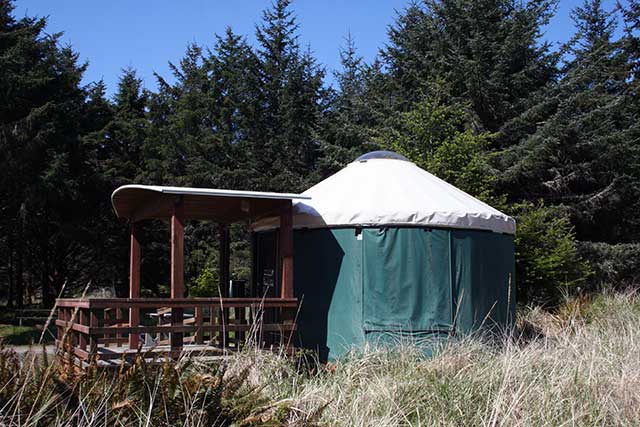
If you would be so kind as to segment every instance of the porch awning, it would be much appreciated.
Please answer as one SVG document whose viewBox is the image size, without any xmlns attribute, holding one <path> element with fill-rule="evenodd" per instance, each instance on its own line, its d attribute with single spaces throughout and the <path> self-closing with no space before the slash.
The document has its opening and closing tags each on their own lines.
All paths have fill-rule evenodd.
<svg viewBox="0 0 640 427">
<path fill-rule="evenodd" d="M 312 197 L 297 194 L 200 188 L 138 185 L 124 185 L 114 191 L 111 197 L 113 207 L 116 214 L 119 218 L 125 218 L 134 222 L 145 219 L 157 219 L 168 218 L 172 216 L 174 205 L 178 202 L 183 202 L 184 219 L 211 220 L 218 222 L 228 223 L 250 219 L 254 220 L 264 216 L 277 213 L 284 204 L 299 199 L 308 199 Z"/>
</svg>

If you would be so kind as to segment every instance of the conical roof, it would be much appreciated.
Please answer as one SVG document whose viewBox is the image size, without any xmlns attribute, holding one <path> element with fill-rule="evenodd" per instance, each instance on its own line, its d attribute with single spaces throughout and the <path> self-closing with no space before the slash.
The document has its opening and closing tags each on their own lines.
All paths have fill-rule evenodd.
<svg viewBox="0 0 640 427">
<path fill-rule="evenodd" d="M 429 226 L 485 230 L 510 234 L 515 234 L 515 220 L 422 169 L 398 154 L 390 152 L 375 152 L 364 155 L 340 171 L 310 188 L 301 194 L 312 197 L 308 200 L 293 201 L 294 228 L 318 228 L 348 226 L 382 226 L 386 225 Z M 277 217 L 262 219 L 254 224 L 254 230 L 260 230 L 277 227 L 279 222 Z"/>
</svg>

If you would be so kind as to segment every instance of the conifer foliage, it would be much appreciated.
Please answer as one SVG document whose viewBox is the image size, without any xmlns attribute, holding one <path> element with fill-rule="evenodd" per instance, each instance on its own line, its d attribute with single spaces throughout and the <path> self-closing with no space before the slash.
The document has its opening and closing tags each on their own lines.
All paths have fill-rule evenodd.
<svg viewBox="0 0 640 427">
<path fill-rule="evenodd" d="M 639 127 L 640 1 L 628 0 L 608 9 L 601 0 L 586 0 L 572 12 L 576 34 L 558 50 L 542 38 L 544 27 L 553 17 L 557 4 L 554 0 L 421 0 L 399 11 L 378 56 L 368 63 L 359 55 L 356 40 L 348 33 L 340 49 L 341 65 L 331 86 L 311 47 L 300 45 L 301 30 L 292 0 L 274 0 L 255 27 L 255 42 L 227 27 L 206 45 L 188 44 L 181 60 L 170 64 L 172 78 L 157 75 L 154 88 L 145 88 L 135 69 L 123 69 L 114 96 L 108 96 L 104 82 L 81 83 L 86 64 L 79 62 L 77 53 L 46 32 L 46 18 L 16 18 L 11 0 L 0 0 L 0 268 L 1 298 L 18 306 L 37 299 L 49 304 L 67 282 L 67 293 L 89 281 L 127 293 L 127 228 L 113 217 L 109 196 L 115 188 L 126 183 L 159 184 L 294 192 L 302 191 L 365 152 L 382 148 L 397 150 L 427 170 L 516 217 L 524 225 L 517 239 L 519 296 L 525 301 L 547 302 L 558 298 L 558 287 L 585 286 L 590 268 L 580 258 L 577 240 L 633 245 L 640 239 L 640 131 Z M 215 224 L 187 224 L 187 283 L 201 296 L 215 288 Z M 163 294 L 168 280 L 168 225 L 150 222 L 144 229 L 143 289 L 150 294 Z M 233 276 L 247 279 L 249 251 L 244 227 L 233 228 Z"/>
</svg>

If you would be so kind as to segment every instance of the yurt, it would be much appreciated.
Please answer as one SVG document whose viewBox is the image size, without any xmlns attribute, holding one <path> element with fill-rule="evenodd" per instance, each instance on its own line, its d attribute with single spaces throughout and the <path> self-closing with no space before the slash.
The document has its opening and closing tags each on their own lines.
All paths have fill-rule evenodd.
<svg viewBox="0 0 640 427">
<path fill-rule="evenodd" d="M 340 171 L 304 192 L 311 199 L 299 200 L 293 204 L 294 247 L 294 290 L 301 303 L 297 320 L 299 345 L 316 350 L 322 359 L 333 359 L 367 342 L 374 343 L 406 338 L 416 340 L 505 327 L 512 321 L 515 305 L 514 246 L 515 223 L 513 219 L 420 168 L 402 156 L 392 152 L 379 151 L 363 155 Z M 254 282 L 266 285 L 277 273 L 271 255 L 277 247 L 278 217 L 262 219 L 253 224 Z"/>
</svg>

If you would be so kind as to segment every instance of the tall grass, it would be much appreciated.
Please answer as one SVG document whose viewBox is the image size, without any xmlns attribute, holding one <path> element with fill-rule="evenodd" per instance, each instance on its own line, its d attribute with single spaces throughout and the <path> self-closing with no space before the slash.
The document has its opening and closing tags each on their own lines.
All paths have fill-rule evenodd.
<svg viewBox="0 0 640 427">
<path fill-rule="evenodd" d="M 478 337 L 466 337 L 444 345 L 433 358 L 425 358 L 419 349 L 409 345 L 389 350 L 366 349 L 310 375 L 301 375 L 281 369 L 281 360 L 265 359 L 262 364 L 274 363 L 273 369 L 261 365 L 250 379 L 251 383 L 266 385 L 272 400 L 288 400 L 294 408 L 291 420 L 301 421 L 323 409 L 318 423 L 326 425 L 387 426 L 480 425 L 552 426 L 573 425 L 640 425 L 640 298 L 632 294 L 570 300 L 554 315 L 539 309 L 524 309 L 519 315 L 517 333 L 500 343 L 486 342 Z"/>
<path fill-rule="evenodd" d="M 364 348 L 333 364 L 321 365 L 304 358 L 290 358 L 250 349 L 219 363 L 203 363 L 186 359 L 175 365 L 148 366 L 141 361 L 116 373 L 93 370 L 79 376 L 46 359 L 30 365 L 5 348 L 0 353 L 0 425 L 290 425 L 421 426 L 500 425 L 545 426 L 580 425 L 640 425 L 640 298 L 632 293 L 569 300 L 557 313 L 551 314 L 539 309 L 527 309 L 519 313 L 517 333 L 499 343 L 476 337 L 464 337 L 443 346 L 429 359 L 416 347 L 409 344 L 390 349 Z"/>
</svg>

